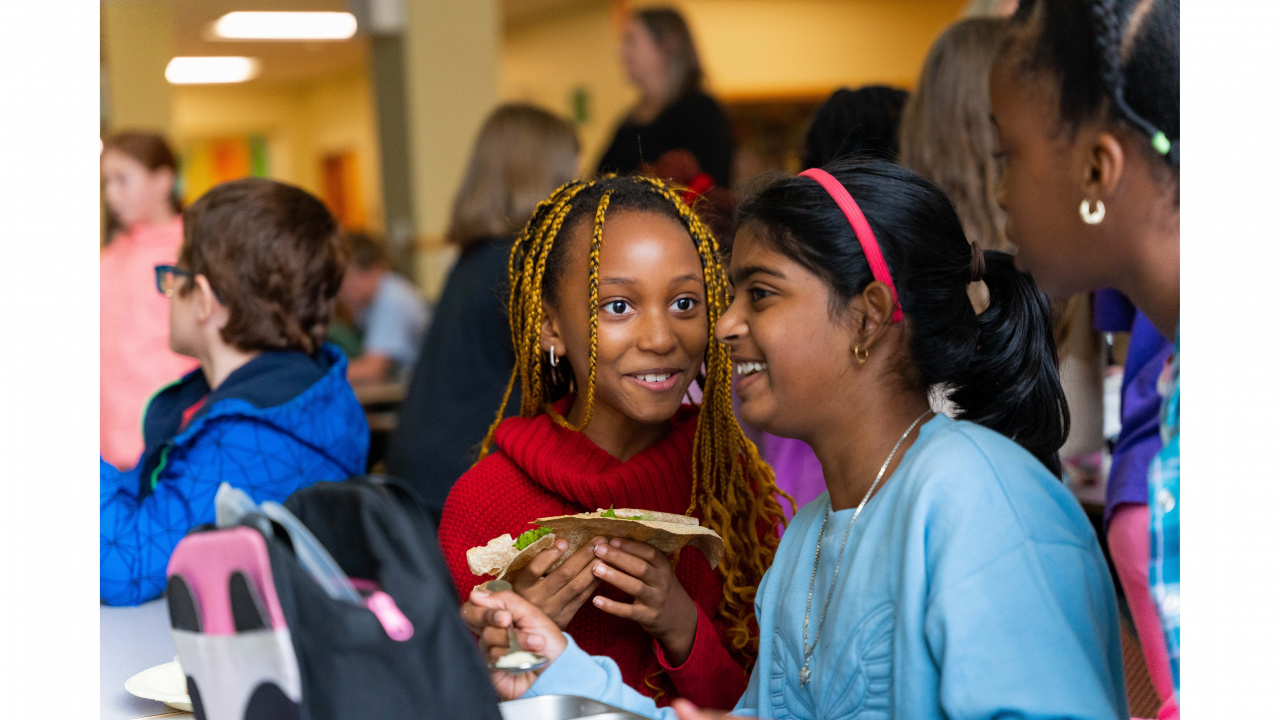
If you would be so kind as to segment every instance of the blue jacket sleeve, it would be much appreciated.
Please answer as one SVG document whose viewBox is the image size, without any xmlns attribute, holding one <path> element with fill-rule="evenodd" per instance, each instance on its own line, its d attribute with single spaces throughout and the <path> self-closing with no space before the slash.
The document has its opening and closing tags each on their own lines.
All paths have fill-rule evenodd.
<svg viewBox="0 0 1280 720">
<path fill-rule="evenodd" d="M 295 440 L 265 423 L 239 418 L 210 419 L 195 435 L 169 447 L 155 475 L 154 488 L 142 497 L 137 470 L 122 474 L 104 463 L 100 467 L 100 599 L 108 605 L 135 605 L 159 596 L 165 587 L 167 562 L 179 541 L 195 526 L 215 521 L 214 498 L 222 480 L 248 492 L 255 502 L 267 500 L 282 501 L 300 486 L 324 477 L 310 454 L 301 451 Z"/>
<path fill-rule="evenodd" d="M 190 477 L 168 478 L 144 499 L 140 497 L 140 481 L 138 469 L 122 473 L 104 462 L 100 464 L 100 600 L 109 605 L 135 605 L 160 595 L 163 589 L 168 558 L 176 544 L 192 525 L 186 497 L 191 492 Z M 175 468 L 171 466 L 164 471 L 170 475 Z"/>
</svg>

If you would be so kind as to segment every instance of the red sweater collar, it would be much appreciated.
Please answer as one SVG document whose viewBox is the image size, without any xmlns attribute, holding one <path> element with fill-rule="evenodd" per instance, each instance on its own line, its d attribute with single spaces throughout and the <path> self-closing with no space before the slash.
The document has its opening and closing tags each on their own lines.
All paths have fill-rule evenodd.
<svg viewBox="0 0 1280 720">
<path fill-rule="evenodd" d="M 672 430 L 661 441 L 624 462 L 608 454 L 583 435 L 559 426 L 545 413 L 530 418 L 514 417 L 505 419 L 495 432 L 495 445 L 535 483 L 589 510 L 614 506 L 683 514 L 688 508 L 691 495 L 691 455 L 699 408 L 684 404 L 671 420 Z M 568 410 L 572 398 L 564 398 L 553 406 L 562 414 Z"/>
</svg>

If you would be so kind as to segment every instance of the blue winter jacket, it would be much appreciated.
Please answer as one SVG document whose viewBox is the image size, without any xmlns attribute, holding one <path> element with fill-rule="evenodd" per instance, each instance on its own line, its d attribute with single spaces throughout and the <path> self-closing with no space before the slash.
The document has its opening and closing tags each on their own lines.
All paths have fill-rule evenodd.
<svg viewBox="0 0 1280 720">
<path fill-rule="evenodd" d="M 296 490 L 319 481 L 341 480 L 365 472 L 370 431 L 362 409 L 346 379 L 347 359 L 335 346 L 325 345 L 316 357 L 289 351 L 265 351 L 229 375 L 212 394 L 200 369 L 159 391 L 148 406 L 143 423 L 145 450 L 136 468 L 124 473 L 104 461 L 100 462 L 100 599 L 108 605 L 135 605 L 159 596 L 165 587 L 167 563 L 175 546 L 193 527 L 215 521 L 214 496 L 223 480 L 247 492 L 256 501 L 282 501 Z"/>
</svg>

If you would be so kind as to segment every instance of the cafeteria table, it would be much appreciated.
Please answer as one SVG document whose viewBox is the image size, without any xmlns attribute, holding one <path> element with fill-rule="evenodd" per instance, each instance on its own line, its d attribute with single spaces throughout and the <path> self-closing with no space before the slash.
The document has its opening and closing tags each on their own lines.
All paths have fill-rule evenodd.
<svg viewBox="0 0 1280 720">
<path fill-rule="evenodd" d="M 163 600 L 155 600 L 136 607 L 111 607 L 103 605 L 100 609 L 100 670 L 101 720 L 136 720 L 142 718 L 164 718 L 168 720 L 194 720 L 194 715 L 175 710 L 162 703 L 136 697 L 127 692 L 124 687 L 126 680 L 145 669 L 172 661 L 176 654 L 171 638 L 167 607 Z"/>
</svg>

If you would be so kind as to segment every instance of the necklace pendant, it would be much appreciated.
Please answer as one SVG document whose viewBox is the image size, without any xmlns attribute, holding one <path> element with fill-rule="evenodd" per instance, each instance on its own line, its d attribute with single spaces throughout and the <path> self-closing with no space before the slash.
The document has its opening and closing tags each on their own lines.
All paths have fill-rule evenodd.
<svg viewBox="0 0 1280 720">
<path fill-rule="evenodd" d="M 802 688 L 807 685 L 810 679 L 810 672 L 807 661 L 805 665 L 799 672 L 799 683 Z"/>
</svg>

